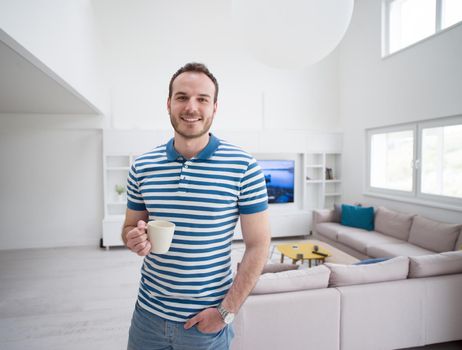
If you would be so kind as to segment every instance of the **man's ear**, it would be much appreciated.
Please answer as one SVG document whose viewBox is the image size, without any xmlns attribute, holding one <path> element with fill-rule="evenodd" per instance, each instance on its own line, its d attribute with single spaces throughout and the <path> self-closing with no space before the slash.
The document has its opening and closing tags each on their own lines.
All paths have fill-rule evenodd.
<svg viewBox="0 0 462 350">
<path fill-rule="evenodd" d="M 170 113 L 171 101 L 170 96 L 167 100 L 167 109 Z"/>
<path fill-rule="evenodd" d="M 217 111 L 218 105 L 216 101 L 214 104 L 214 109 L 213 114 L 215 117 L 215 115 Z"/>
</svg>

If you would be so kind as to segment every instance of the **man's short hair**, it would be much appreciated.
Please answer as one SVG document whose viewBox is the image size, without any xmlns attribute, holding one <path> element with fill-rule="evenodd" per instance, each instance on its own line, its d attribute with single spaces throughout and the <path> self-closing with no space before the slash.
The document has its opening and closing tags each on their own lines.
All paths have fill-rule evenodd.
<svg viewBox="0 0 462 350">
<path fill-rule="evenodd" d="M 192 63 L 188 63 L 175 72 L 170 81 L 169 86 L 169 98 L 173 97 L 172 96 L 172 86 L 175 79 L 181 74 L 187 72 L 195 72 L 202 73 L 209 77 L 212 81 L 214 83 L 215 89 L 214 99 L 214 103 L 217 102 L 218 92 L 219 89 L 217 80 L 214 76 L 208 69 L 205 65 L 201 63 L 191 62 Z"/>
</svg>

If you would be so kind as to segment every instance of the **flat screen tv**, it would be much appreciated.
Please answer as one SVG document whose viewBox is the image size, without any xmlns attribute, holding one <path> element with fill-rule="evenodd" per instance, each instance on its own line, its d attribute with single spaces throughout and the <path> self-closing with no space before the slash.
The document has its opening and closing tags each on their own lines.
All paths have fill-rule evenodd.
<svg viewBox="0 0 462 350">
<path fill-rule="evenodd" d="M 257 160 L 264 174 L 268 195 L 268 203 L 294 203 L 294 174 L 295 160 Z"/>
</svg>

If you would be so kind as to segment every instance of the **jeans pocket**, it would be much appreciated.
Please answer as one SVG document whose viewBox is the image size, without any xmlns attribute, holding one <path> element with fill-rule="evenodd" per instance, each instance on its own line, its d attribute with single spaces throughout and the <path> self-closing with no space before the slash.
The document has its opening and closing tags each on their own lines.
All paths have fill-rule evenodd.
<svg viewBox="0 0 462 350">
<path fill-rule="evenodd" d="M 231 324 L 226 326 L 226 332 L 227 344 L 229 348 L 231 344 L 231 343 L 234 338 L 235 335 L 234 330 Z"/>
<path fill-rule="evenodd" d="M 200 331 L 197 325 L 197 324 L 192 327 L 195 331 L 201 335 L 203 335 L 213 337 L 219 334 L 221 333 L 219 332 L 223 332 L 224 329 L 219 330 L 221 331 L 216 332 L 208 333 Z"/>
</svg>

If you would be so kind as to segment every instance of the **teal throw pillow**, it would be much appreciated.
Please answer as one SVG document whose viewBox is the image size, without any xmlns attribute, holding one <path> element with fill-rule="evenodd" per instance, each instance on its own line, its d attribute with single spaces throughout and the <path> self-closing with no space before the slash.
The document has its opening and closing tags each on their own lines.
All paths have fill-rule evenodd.
<svg viewBox="0 0 462 350">
<path fill-rule="evenodd" d="M 359 228 L 371 231 L 374 229 L 374 207 L 364 207 L 342 204 L 341 220 L 341 224 L 346 226 Z"/>
</svg>

